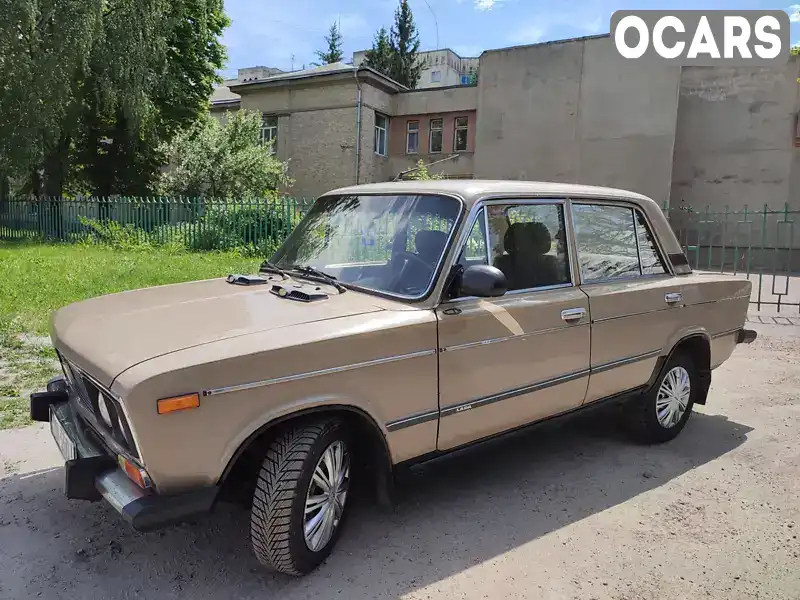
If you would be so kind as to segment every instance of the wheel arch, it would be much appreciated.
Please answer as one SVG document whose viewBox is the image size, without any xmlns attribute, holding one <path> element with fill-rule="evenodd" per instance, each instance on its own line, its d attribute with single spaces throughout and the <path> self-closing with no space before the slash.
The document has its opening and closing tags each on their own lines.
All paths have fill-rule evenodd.
<svg viewBox="0 0 800 600">
<path fill-rule="evenodd" d="M 394 468 L 386 435 L 374 417 L 363 409 L 350 404 L 336 403 L 303 408 L 277 417 L 266 422 L 256 429 L 243 441 L 232 455 L 219 478 L 217 484 L 224 490 L 237 482 L 241 476 L 247 478 L 251 463 L 255 458 L 260 463 L 270 441 L 291 423 L 311 421 L 327 417 L 342 419 L 356 434 L 354 438 L 360 454 L 364 459 L 364 464 L 375 487 L 377 499 L 381 504 L 391 503 L 394 489 Z"/>
<path fill-rule="evenodd" d="M 706 331 L 698 331 L 685 334 L 673 343 L 669 351 L 659 357 L 653 372 L 647 384 L 648 392 L 658 382 L 668 362 L 679 352 L 684 352 L 691 356 L 697 367 L 701 388 L 694 403 L 705 405 L 711 381 L 711 339 Z"/>
</svg>

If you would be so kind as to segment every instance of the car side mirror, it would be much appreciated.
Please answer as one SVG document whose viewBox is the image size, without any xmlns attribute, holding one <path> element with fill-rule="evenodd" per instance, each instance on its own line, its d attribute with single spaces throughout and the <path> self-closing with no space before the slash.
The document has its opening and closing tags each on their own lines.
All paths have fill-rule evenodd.
<svg viewBox="0 0 800 600">
<path fill-rule="evenodd" d="M 506 292 L 508 288 L 508 282 L 503 272 L 495 267 L 487 265 L 473 265 L 465 269 L 461 277 L 459 296 L 464 297 L 472 296 L 479 297 L 496 297 L 503 296 Z"/>
</svg>

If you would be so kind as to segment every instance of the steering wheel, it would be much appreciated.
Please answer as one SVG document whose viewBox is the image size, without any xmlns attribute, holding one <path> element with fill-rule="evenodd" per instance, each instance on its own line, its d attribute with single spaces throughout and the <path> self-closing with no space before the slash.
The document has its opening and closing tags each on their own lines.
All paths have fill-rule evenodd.
<svg viewBox="0 0 800 600">
<path fill-rule="evenodd" d="M 393 260 L 400 258 L 406 259 L 397 276 L 393 280 L 389 288 L 400 293 L 403 290 L 397 289 L 408 269 L 410 263 L 415 262 L 423 267 L 427 271 L 432 274 L 433 270 L 433 266 L 431 265 L 421 257 L 414 253 L 406 251 L 401 251 L 394 255 Z"/>
</svg>

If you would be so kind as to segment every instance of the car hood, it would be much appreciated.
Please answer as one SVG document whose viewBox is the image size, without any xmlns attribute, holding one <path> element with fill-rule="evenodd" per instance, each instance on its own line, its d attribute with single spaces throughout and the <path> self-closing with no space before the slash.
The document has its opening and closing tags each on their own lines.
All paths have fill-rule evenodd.
<svg viewBox="0 0 800 600">
<path fill-rule="evenodd" d="M 143 361 L 194 346 L 233 337 L 289 327 L 309 322 L 333 319 L 384 310 L 374 297 L 351 290 L 341 295 L 327 286 L 304 282 L 312 289 L 329 290 L 329 298 L 312 302 L 302 302 L 280 297 L 270 292 L 273 283 L 281 283 L 279 277 L 266 285 L 242 286 L 229 284 L 225 279 L 218 279 L 155 287 L 102 296 L 69 305 L 55 312 L 51 320 L 51 336 L 54 346 L 62 356 L 82 368 L 108 387 L 121 372 Z"/>
</svg>

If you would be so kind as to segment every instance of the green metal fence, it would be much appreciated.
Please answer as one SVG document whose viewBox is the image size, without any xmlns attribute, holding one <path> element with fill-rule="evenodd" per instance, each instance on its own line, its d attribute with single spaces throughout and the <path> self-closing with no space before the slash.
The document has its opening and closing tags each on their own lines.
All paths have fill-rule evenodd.
<svg viewBox="0 0 800 600">
<path fill-rule="evenodd" d="M 12 199 L 0 202 L 0 239 L 38 239 L 67 242 L 106 241 L 138 243 L 157 245 L 177 244 L 196 250 L 227 249 L 238 247 L 276 247 L 290 232 L 312 204 L 310 200 L 284 197 L 241 199 L 224 199 L 149 197 L 145 198 L 117 197 L 106 198 L 88 197 L 84 198 L 58 198 Z"/>
<path fill-rule="evenodd" d="M 795 236 L 794 225 L 800 218 L 800 209 L 794 209 L 787 204 L 779 208 L 771 208 L 765 205 L 754 209 L 745 205 L 739 210 L 730 210 L 727 206 L 721 210 L 712 210 L 709 206 L 699 210 L 663 207 L 693 270 L 746 276 L 753 284 L 751 303 L 756 310 L 767 309 L 800 314 L 800 235 Z"/>
<path fill-rule="evenodd" d="M 0 200 L 0 239 L 37 239 L 69 242 L 82 241 L 146 243 L 154 245 L 176 244 L 194 250 L 250 248 L 261 255 L 269 255 L 285 238 L 311 206 L 312 200 L 278 197 L 263 199 L 247 199 L 89 197 L 85 198 L 29 198 Z M 800 235 L 795 236 L 794 226 L 800 217 L 800 209 L 791 208 L 788 204 L 778 208 L 771 207 L 714 210 L 664 206 L 664 210 L 694 270 L 744 275 L 753 282 L 753 303 L 757 309 L 771 307 L 779 312 L 800 312 Z M 369 250 L 376 242 L 368 241 L 363 243 Z"/>
</svg>

